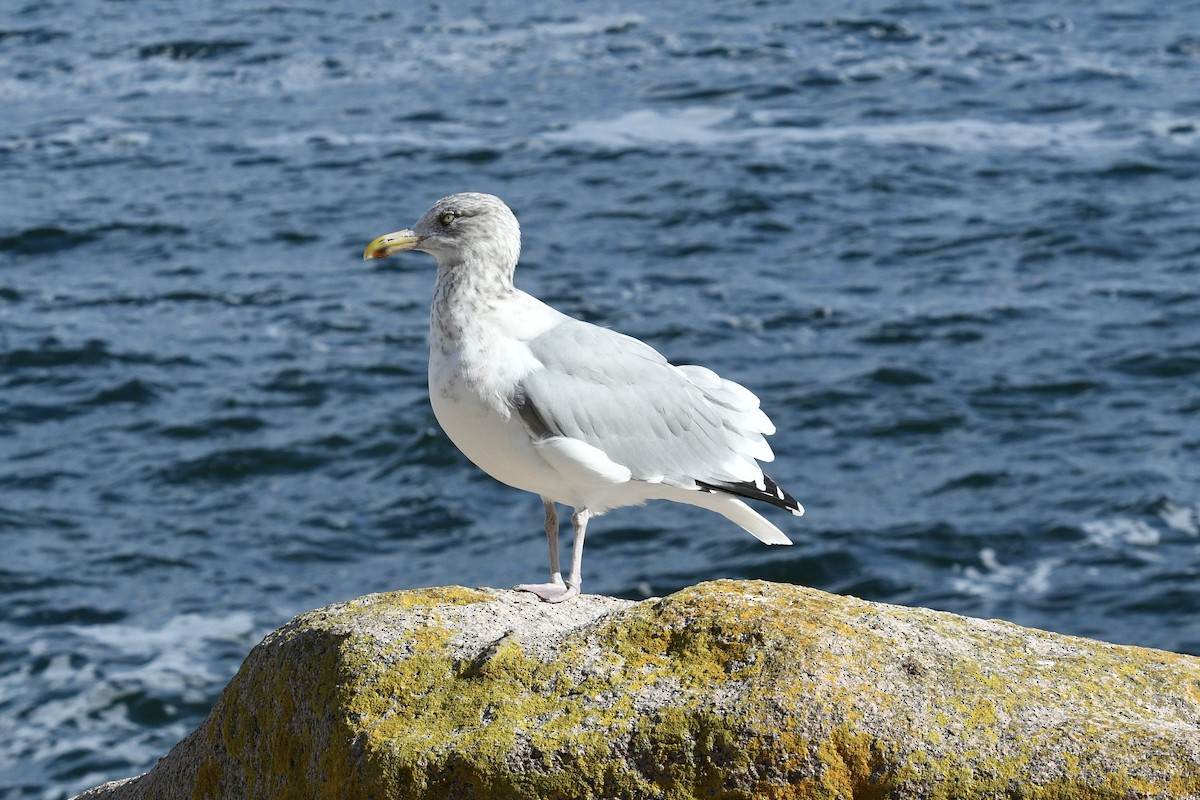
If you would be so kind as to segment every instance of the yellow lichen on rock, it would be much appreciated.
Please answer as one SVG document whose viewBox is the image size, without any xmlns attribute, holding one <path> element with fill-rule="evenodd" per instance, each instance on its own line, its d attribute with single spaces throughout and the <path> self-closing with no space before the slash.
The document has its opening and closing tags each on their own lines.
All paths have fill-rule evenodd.
<svg viewBox="0 0 1200 800">
<path fill-rule="evenodd" d="M 1200 661 L 1184 656 L 1112 645 L 930 611 L 882 605 L 774 583 L 719 581 L 640 603 L 589 596 L 555 607 L 518 593 L 452 587 L 375 595 L 303 615 L 270 636 L 252 653 L 205 723 L 147 775 L 92 797 L 645 798 L 808 799 L 1179 798 L 1200 796 Z"/>
</svg>

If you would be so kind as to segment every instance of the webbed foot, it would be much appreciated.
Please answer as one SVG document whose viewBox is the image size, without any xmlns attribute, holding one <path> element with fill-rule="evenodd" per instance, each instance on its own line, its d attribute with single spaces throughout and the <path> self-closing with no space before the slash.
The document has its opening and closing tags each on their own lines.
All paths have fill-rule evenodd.
<svg viewBox="0 0 1200 800">
<path fill-rule="evenodd" d="M 533 593 L 544 602 L 557 603 L 572 599 L 579 595 L 579 586 L 561 582 L 538 584 L 523 584 L 515 586 L 513 590 Z"/>
</svg>

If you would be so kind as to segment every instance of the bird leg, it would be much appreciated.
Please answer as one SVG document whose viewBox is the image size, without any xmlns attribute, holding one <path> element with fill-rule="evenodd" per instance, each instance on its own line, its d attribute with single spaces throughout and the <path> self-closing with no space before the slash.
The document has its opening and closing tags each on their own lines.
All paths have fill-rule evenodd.
<svg viewBox="0 0 1200 800">
<path fill-rule="evenodd" d="M 572 565 L 570 575 L 566 582 L 568 590 L 568 595 L 554 602 L 558 602 L 578 595 L 580 591 L 582 582 L 581 571 L 583 551 L 586 529 L 591 513 L 586 508 L 573 511 L 572 522 L 574 531 L 573 540 Z"/>
<path fill-rule="evenodd" d="M 564 582 L 561 573 L 558 548 L 559 524 L 557 512 L 552 501 L 543 497 L 545 512 L 545 531 L 548 543 L 551 577 L 551 582 L 542 584 L 523 584 L 515 586 L 513 590 L 531 592 L 546 602 L 559 602 L 578 593 L 578 588 L 572 593 Z"/>
</svg>

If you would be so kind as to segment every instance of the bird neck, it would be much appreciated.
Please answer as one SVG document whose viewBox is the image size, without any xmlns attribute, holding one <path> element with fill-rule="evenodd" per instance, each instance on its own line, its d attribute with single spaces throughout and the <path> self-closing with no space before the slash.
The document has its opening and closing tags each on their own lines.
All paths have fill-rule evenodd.
<svg viewBox="0 0 1200 800">
<path fill-rule="evenodd" d="M 459 339 L 468 331 L 481 325 L 488 314 L 517 293 L 513 281 L 513 268 L 502 270 L 468 261 L 456 262 L 439 262 L 432 303 L 431 326 L 435 337 L 443 339 Z"/>
</svg>

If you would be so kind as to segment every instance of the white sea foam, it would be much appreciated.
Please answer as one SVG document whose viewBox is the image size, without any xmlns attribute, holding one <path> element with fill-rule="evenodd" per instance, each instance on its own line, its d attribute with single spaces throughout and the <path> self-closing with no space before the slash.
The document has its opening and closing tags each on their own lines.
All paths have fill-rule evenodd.
<svg viewBox="0 0 1200 800">
<path fill-rule="evenodd" d="M 1179 137 L 1184 120 L 1147 122 L 1146 126 L 1114 131 L 1102 121 L 1081 120 L 1056 123 L 1033 123 L 961 119 L 813 127 L 785 125 L 789 112 L 760 111 L 745 116 L 725 107 L 693 106 L 674 110 L 638 109 L 611 117 L 589 119 L 542 133 L 533 140 L 546 146 L 574 145 L 603 150 L 650 149 L 689 147 L 701 150 L 739 146 L 769 149 L 849 145 L 876 147 L 899 146 L 931 147 L 949 151 L 1029 150 L 1069 154 L 1100 150 L 1133 150 L 1149 137 Z M 458 153 L 481 148 L 506 148 L 526 143 L 525 135 L 514 141 L 496 132 L 458 123 L 437 123 L 418 132 L 396 130 L 385 132 L 336 130 L 325 128 L 302 129 L 246 139 L 245 144 L 258 149 L 276 151 L 310 147 L 357 148 L 405 147 Z"/>
<path fill-rule="evenodd" d="M 693 107 L 670 112 L 645 109 L 628 112 L 611 118 L 584 120 L 560 130 L 544 134 L 543 139 L 549 143 L 586 144 L 612 148 L 623 148 L 627 146 L 732 143 L 755 138 L 754 131 L 718 128 L 735 117 L 734 112 L 728 109 L 712 107 Z"/>
<path fill-rule="evenodd" d="M 1194 507 L 1182 507 L 1168 501 L 1159 512 L 1159 516 L 1170 529 L 1184 533 L 1191 536 L 1200 536 L 1200 506 Z"/>
<path fill-rule="evenodd" d="M 81 638 L 88 639 L 119 654 L 123 660 L 133 658 L 140 662 L 123 673 L 124 677 L 145 686 L 170 691 L 188 692 L 197 686 L 223 679 L 202 666 L 212 645 L 219 642 L 250 643 L 256 630 L 253 618 L 248 612 L 237 612 L 223 617 L 207 617 L 195 614 L 188 614 L 175 617 L 162 627 L 154 630 L 120 624 L 83 626 L 68 629 Z"/>
<path fill-rule="evenodd" d="M 308 147 L 315 144 L 336 148 L 390 146 L 402 146 L 425 147 L 430 143 L 426 137 L 399 131 L 388 133 L 368 133 L 335 131 L 328 129 L 306 129 L 279 133 L 262 137 L 253 137 L 246 140 L 245 144 L 256 149 L 269 150 L 287 150 Z"/>
<path fill-rule="evenodd" d="M 763 146 L 840 144 L 849 142 L 877 146 L 900 145 L 926 146 L 960 151 L 1045 149 L 1070 152 L 1083 150 L 1133 147 L 1153 128 L 1113 132 L 1100 120 L 1079 120 L 1059 122 L 1011 122 L 970 118 L 808 127 L 787 124 L 795 112 L 759 111 L 741 118 L 732 109 L 707 106 L 697 106 L 668 111 L 646 109 L 631 111 L 613 117 L 585 120 L 542 136 L 550 144 L 582 144 L 607 148 L 754 144 Z"/>
<path fill-rule="evenodd" d="M 1123 518 L 1108 520 L 1099 520 L 1083 523 L 1082 529 L 1089 543 L 1097 547 L 1108 548 L 1118 547 L 1124 545 L 1139 547 L 1153 547 L 1161 542 L 1161 533 L 1144 521 Z"/>
<path fill-rule="evenodd" d="M 106 752 L 108 759 L 144 763 L 163 750 L 162 736 L 177 738 L 186 732 L 178 725 L 155 731 L 130 718 L 125 698 L 134 695 L 169 697 L 188 703 L 203 703 L 230 678 L 214 671 L 213 647 L 225 643 L 238 653 L 246 650 L 262 632 L 248 611 L 219 617 L 206 617 L 194 614 L 180 615 L 155 629 L 120 623 L 56 628 L 30 643 L 28 667 L 0 677 L 0 706 L 11 708 L 22 721 L 0 741 L 0 772 L 15 774 L 33 761 L 42 764 L 89 749 Z M 107 776 L 81 777 L 78 789 Z M 73 731 L 69 738 L 58 735 L 65 730 Z"/>
<path fill-rule="evenodd" d="M 993 548 L 982 548 L 979 554 L 980 566 L 965 566 L 960 568 L 959 575 L 951 581 L 952 589 L 963 594 L 980 597 L 1017 594 L 1029 596 L 1041 596 L 1047 594 L 1053 586 L 1053 573 L 1065 562 L 1061 557 L 1037 559 L 1031 566 L 1006 565 L 1000 562 Z"/>
<path fill-rule="evenodd" d="M 612 30 L 622 30 L 644 23 L 644 17 L 634 14 L 622 15 L 591 15 L 565 21 L 546 21 L 527 26 L 506 29 L 501 32 L 490 34 L 490 40 L 497 43 L 510 44 L 549 38 L 569 38 L 590 37 Z"/>
<path fill-rule="evenodd" d="M 92 115 L 79 119 L 67 121 L 58 127 L 24 135 L 0 138 L 0 151 L 14 152 L 40 150 L 49 152 L 87 149 L 105 152 L 140 148 L 150 144 L 152 137 L 148 131 L 138 128 L 121 119 L 99 115 Z"/>
<path fill-rule="evenodd" d="M 1196 118 L 1181 117 L 1174 115 L 1161 114 L 1152 116 L 1146 124 L 1150 132 L 1157 137 L 1170 140 L 1185 145 L 1193 145 L 1200 141 L 1200 119 Z"/>
</svg>

